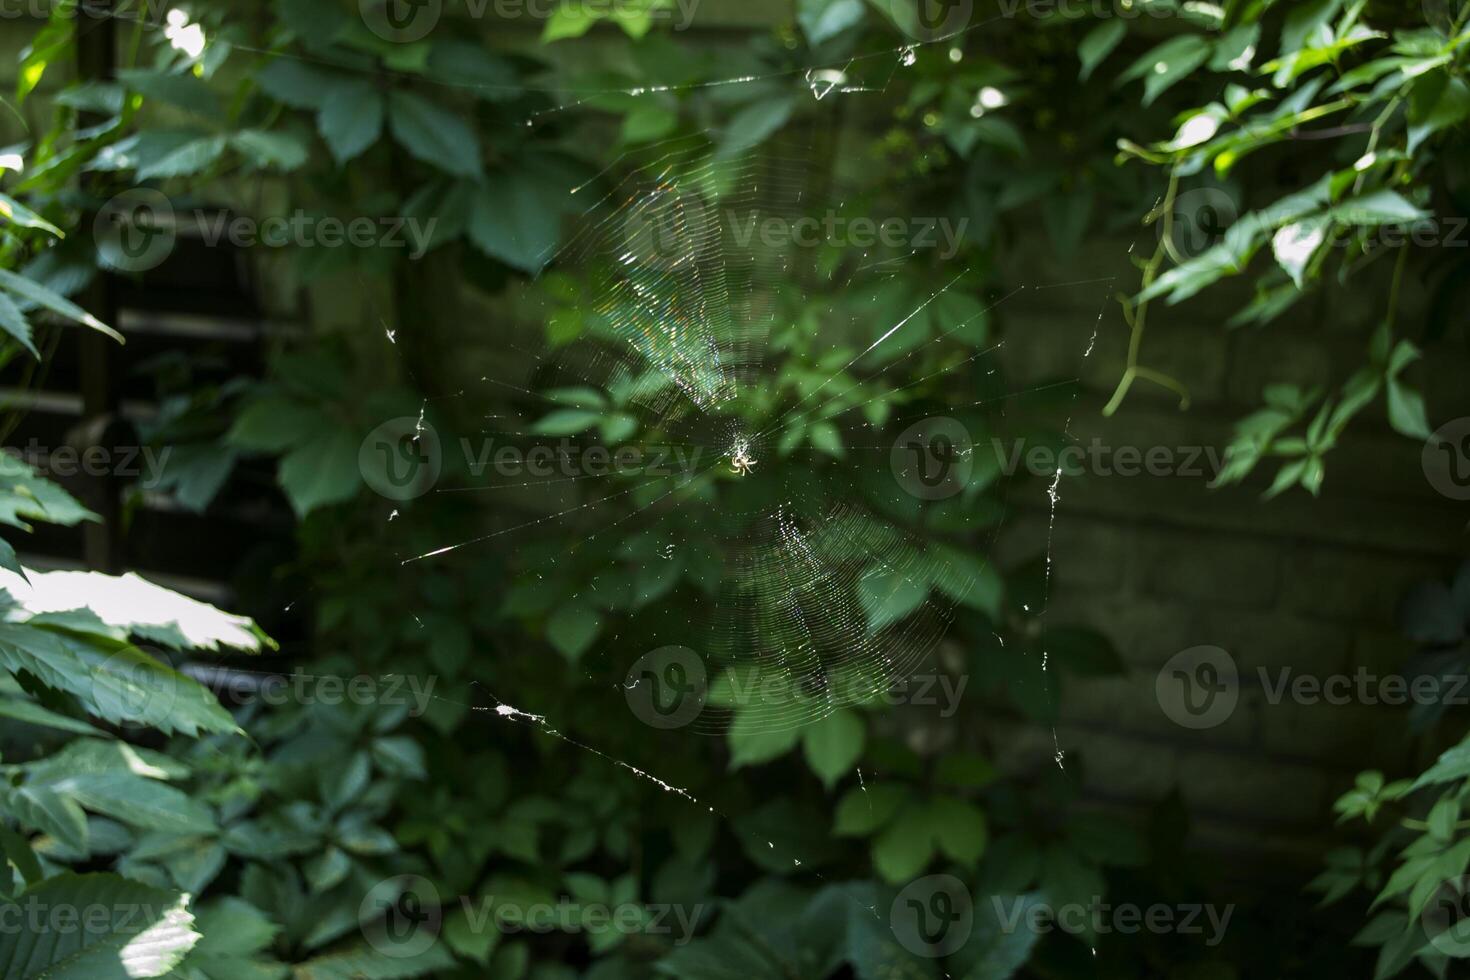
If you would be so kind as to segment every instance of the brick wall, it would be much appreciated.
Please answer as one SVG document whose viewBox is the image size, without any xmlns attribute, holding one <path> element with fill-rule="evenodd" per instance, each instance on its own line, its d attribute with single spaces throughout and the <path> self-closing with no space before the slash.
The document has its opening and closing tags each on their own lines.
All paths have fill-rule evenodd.
<svg viewBox="0 0 1470 980">
<path fill-rule="evenodd" d="M 1364 767 L 1407 776 L 1436 751 L 1434 742 L 1408 738 L 1405 707 L 1268 702 L 1256 668 L 1315 674 L 1396 669 L 1412 647 L 1396 633 L 1395 607 L 1408 585 L 1452 571 L 1465 555 L 1465 508 L 1439 495 L 1422 475 L 1419 444 L 1389 430 L 1381 401 L 1366 411 L 1329 460 L 1320 500 L 1299 489 L 1266 502 L 1263 480 L 1211 491 L 1204 476 L 1081 476 L 1063 481 L 1052 543 L 1055 578 L 1049 617 L 1088 623 L 1111 637 L 1128 666 L 1126 676 L 1068 683 L 1062 701 L 1061 746 L 1083 760 L 1089 789 L 1100 801 L 1137 808 L 1178 788 L 1190 808 L 1200 843 L 1259 860 L 1313 861 L 1333 823 L 1331 803 Z M 999 311 L 1007 340 L 1002 356 L 1016 390 L 1070 376 L 1080 377 L 1084 389 L 1071 409 L 1071 431 L 1085 444 L 1095 437 L 1108 446 L 1226 446 L 1233 421 L 1257 407 L 1262 386 L 1273 381 L 1340 382 L 1362 358 L 1368 335 L 1382 316 L 1389 262 L 1381 262 L 1351 289 L 1328 289 L 1277 323 L 1229 331 L 1223 324 L 1249 295 L 1231 282 L 1177 307 L 1152 309 L 1142 361 L 1185 381 L 1194 399 L 1187 412 L 1163 389 L 1137 382 L 1119 414 L 1104 419 L 1100 411 L 1123 369 L 1127 329 L 1114 302 L 1097 321 L 1102 302 L 1096 286 L 1026 291 Z M 1226 648 L 1240 668 L 1241 698 L 1229 720 L 1196 732 L 1169 721 L 1154 695 L 1158 669 L 1176 652 L 1205 643 Z M 1120 291 L 1137 291 L 1137 271 L 1127 268 L 1125 240 L 1091 240 L 1077 259 L 1064 265 L 1046 256 L 1040 242 L 1017 250 L 1006 261 L 1008 285 L 1072 281 L 1115 273 Z M 1466 413 L 1464 340 L 1455 338 L 1408 376 L 1427 393 L 1431 426 Z M 1049 515 L 1043 482 L 1036 479 L 1020 497 L 1021 513 L 1002 534 L 1002 555 L 1011 560 L 1039 552 L 1047 539 Z M 1025 769 L 1049 762 L 1050 733 L 1015 730 L 1008 765 Z M 1406 282 L 1399 320 L 1411 334 L 1425 303 L 1416 284 Z M 1449 724 L 1439 738 L 1458 739 L 1464 728 Z M 1093 356 L 1082 358 L 1095 326 L 1099 332 Z M 1153 248 L 1152 232 L 1144 230 L 1139 245 Z"/>
</svg>

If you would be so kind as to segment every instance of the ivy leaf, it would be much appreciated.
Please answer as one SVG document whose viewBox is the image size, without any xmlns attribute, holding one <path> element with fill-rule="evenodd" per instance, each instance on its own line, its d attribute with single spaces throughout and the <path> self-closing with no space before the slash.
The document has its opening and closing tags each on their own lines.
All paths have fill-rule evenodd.
<svg viewBox="0 0 1470 980">
<path fill-rule="evenodd" d="M 805 728 L 802 735 L 804 755 L 809 766 L 828 789 L 855 766 L 863 751 L 866 733 L 865 727 L 860 717 L 850 709 L 839 709 L 818 722 Z"/>
<path fill-rule="evenodd" d="M 479 140 L 474 130 L 460 118 L 448 110 L 419 96 L 399 90 L 390 92 L 388 107 L 389 126 L 395 140 L 416 158 L 457 176 L 479 178 L 482 174 Z"/>
<path fill-rule="evenodd" d="M 385 105 L 382 95 L 371 85 L 359 79 L 348 79 L 337 84 L 324 96 L 318 115 L 319 132 L 339 165 L 344 164 L 362 153 L 380 137 L 384 123 Z"/>
</svg>

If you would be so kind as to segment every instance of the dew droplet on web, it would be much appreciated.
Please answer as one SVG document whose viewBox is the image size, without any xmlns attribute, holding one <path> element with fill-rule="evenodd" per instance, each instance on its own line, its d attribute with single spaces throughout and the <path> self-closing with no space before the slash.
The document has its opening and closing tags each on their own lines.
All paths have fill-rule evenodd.
<svg viewBox="0 0 1470 980">
<path fill-rule="evenodd" d="M 843 72 L 832 69 L 814 69 L 806 71 L 805 78 L 809 87 L 816 100 L 820 101 L 834 90 L 846 82 L 846 76 Z"/>
<path fill-rule="evenodd" d="M 917 57 L 914 45 L 907 45 L 900 49 L 900 62 L 905 67 L 912 67 L 916 62 Z"/>
</svg>

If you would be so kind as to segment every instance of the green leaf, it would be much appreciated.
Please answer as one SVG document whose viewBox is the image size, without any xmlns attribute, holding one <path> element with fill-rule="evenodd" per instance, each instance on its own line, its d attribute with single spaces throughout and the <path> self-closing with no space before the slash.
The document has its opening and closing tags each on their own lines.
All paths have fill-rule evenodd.
<svg viewBox="0 0 1470 980">
<path fill-rule="evenodd" d="M 249 159 L 256 168 L 273 169 L 284 172 L 295 170 L 304 164 L 308 157 L 308 149 L 297 136 L 286 132 L 246 129 L 230 134 L 230 145 Z"/>
<path fill-rule="evenodd" d="M 912 575 L 901 572 L 870 572 L 859 581 L 859 599 L 867 618 L 870 630 L 876 632 L 912 613 L 922 605 L 928 593 L 929 584 L 918 578 L 916 570 Z"/>
<path fill-rule="evenodd" d="M 193 680 L 170 669 L 134 647 L 115 644 L 104 646 L 70 635 L 13 624 L 0 626 L 0 668 L 28 673 L 47 686 L 75 695 L 88 712 L 111 722 L 143 724 L 168 732 L 179 731 L 192 736 L 202 732 L 230 732 L 236 729 L 233 719 L 219 704 L 213 694 Z"/>
<path fill-rule="evenodd" d="M 747 106 L 731 118 L 717 144 L 716 156 L 724 158 L 733 157 L 759 144 L 783 126 L 790 117 L 795 107 L 795 100 L 790 96 L 784 95 L 758 101 Z"/>
<path fill-rule="evenodd" d="M 22 698 L 12 698 L 0 697 L 0 716 L 24 723 L 85 735 L 101 735 L 99 731 L 85 722 L 54 712 L 33 701 Z"/>
<path fill-rule="evenodd" d="M 278 474 L 279 481 L 298 516 L 303 517 L 321 507 L 343 502 L 354 497 L 363 483 L 358 463 L 359 443 L 345 427 L 338 426 L 311 434 L 306 441 L 282 458 Z"/>
<path fill-rule="evenodd" d="M 527 273 L 536 274 L 549 262 L 561 237 L 561 218 L 571 205 L 569 193 L 577 180 L 560 158 L 539 155 L 525 158 L 516 170 L 498 172 L 478 191 L 473 205 L 468 232 L 471 241 L 486 254 Z"/>
<path fill-rule="evenodd" d="M 866 787 L 859 787 L 849 790 L 840 801 L 835 812 L 833 832 L 835 836 L 868 836 L 887 823 L 908 798 L 911 792 L 908 787 L 894 783 L 875 783 Z"/>
<path fill-rule="evenodd" d="M 22 345 L 33 357 L 39 358 L 39 354 L 34 345 L 32 329 L 22 312 L 8 294 L 0 292 L 0 328 Z"/>
<path fill-rule="evenodd" d="M 806 727 L 802 735 L 804 755 L 809 766 L 828 789 L 855 766 L 862 753 L 866 735 L 866 729 L 861 718 L 852 709 L 837 709 L 820 721 Z"/>
<path fill-rule="evenodd" d="M 570 435 L 583 432 L 595 425 L 603 418 L 603 412 L 578 409 L 565 409 L 551 412 L 533 424 L 532 431 L 537 434 L 554 435 Z"/>
<path fill-rule="evenodd" d="M 389 128 L 395 140 L 414 157 L 456 176 L 478 178 L 482 175 L 480 145 L 475 131 L 458 116 L 443 107 L 411 93 L 395 89 L 389 94 L 388 109 Z"/>
<path fill-rule="evenodd" d="M 591 645 L 600 631 L 602 623 L 601 614 L 590 604 L 578 598 L 562 605 L 547 619 L 546 632 L 548 640 L 569 662 L 576 662 Z"/>
<path fill-rule="evenodd" d="M 929 822 L 931 832 L 940 849 L 952 859 L 966 866 L 973 866 L 984 852 L 988 839 L 988 826 L 984 813 L 977 807 L 965 801 L 947 797 L 939 797 L 932 801 L 929 808 Z"/>
<path fill-rule="evenodd" d="M 65 237 L 62 230 L 44 219 L 23 204 L 8 195 L 0 193 L 0 216 L 22 227 L 43 230 L 59 238 Z"/>
<path fill-rule="evenodd" d="M 608 15 L 591 4 L 569 2 L 560 4 L 547 21 L 540 38 L 544 45 L 558 40 L 574 38 L 582 36 L 596 23 Z"/>
<path fill-rule="evenodd" d="M 258 70 L 254 77 L 256 83 L 267 95 L 291 107 L 301 109 L 320 109 L 325 100 L 340 84 L 344 77 L 334 72 L 325 71 L 295 57 L 283 56 Z"/>
<path fill-rule="evenodd" d="M 0 287 L 29 302 L 47 309 L 63 317 L 103 333 L 121 343 L 124 339 L 120 334 L 74 303 L 40 283 L 6 269 L 0 268 Z"/>
<path fill-rule="evenodd" d="M 866 10 L 862 0 L 797 0 L 797 20 L 811 44 L 817 45 L 861 23 L 865 19 Z"/>
<path fill-rule="evenodd" d="M 1088 33 L 1078 47 L 1078 53 L 1081 61 L 1080 80 L 1086 81 L 1092 74 L 1095 69 L 1116 47 L 1126 34 L 1126 24 L 1119 18 L 1112 18 L 1104 21 Z"/>
<path fill-rule="evenodd" d="M 339 165 L 354 159 L 380 138 L 382 132 L 385 112 L 385 103 L 381 94 L 370 84 L 360 79 L 348 79 L 334 86 L 324 97 L 318 116 L 319 132 Z"/>
<path fill-rule="evenodd" d="M 44 874 L 40 864 L 33 851 L 28 840 L 18 832 L 0 822 L 0 850 L 28 884 L 34 884 L 43 878 Z M 10 881 L 10 874 L 0 864 L 0 874 L 4 874 L 6 883 Z"/>
<path fill-rule="evenodd" d="M 894 883 L 910 881 L 923 871 L 932 859 L 935 851 L 928 808 L 911 802 L 900 813 L 895 821 L 872 841 L 871 854 L 874 868 L 884 880 Z"/>
<path fill-rule="evenodd" d="M 764 763 L 784 755 L 796 746 L 801 734 L 801 728 L 786 724 L 781 718 L 774 719 L 757 710 L 746 709 L 740 711 L 726 734 L 726 740 L 730 750 L 729 768 L 733 770 L 744 766 Z"/>
<path fill-rule="evenodd" d="M 1394 191 L 1383 189 L 1338 204 L 1329 210 L 1328 216 L 1339 223 L 1362 226 L 1374 226 L 1386 224 L 1407 224 L 1429 217 L 1430 213 L 1416 207 Z"/>
<path fill-rule="evenodd" d="M 1406 436 L 1421 440 L 1428 439 L 1431 432 L 1423 399 L 1420 393 L 1409 387 L 1397 378 L 1390 378 L 1387 383 L 1387 406 L 1389 423 L 1396 431 Z"/>
<path fill-rule="evenodd" d="M 208 136 L 193 139 L 155 159 L 140 163 L 136 171 L 137 180 L 142 181 L 147 179 L 197 175 L 221 158 L 229 140 L 224 136 Z"/>
<path fill-rule="evenodd" d="M 1139 58 L 1117 78 L 1118 85 L 1143 77 L 1145 87 L 1143 105 L 1151 105 L 1159 95 L 1191 73 L 1209 58 L 1213 48 L 1210 41 L 1196 34 L 1183 34 L 1161 43 Z"/>
<path fill-rule="evenodd" d="M 148 99 L 167 103 L 210 119 L 217 119 L 223 114 L 218 99 L 205 82 L 191 74 L 167 73 L 145 69 L 119 69 L 116 74 L 119 81 Z"/>
<path fill-rule="evenodd" d="M 0 947 L 0 977 L 4 980 L 129 980 L 162 976 L 172 971 L 201 937 L 193 929 L 187 894 L 148 887 L 113 874 L 74 874 L 65 872 L 31 887 L 15 900 L 1 903 L 13 907 L 10 914 L 0 913 L 15 928 Z M 26 915 L 26 907 L 86 910 L 75 930 L 55 930 L 48 927 L 48 918 Z M 91 914 L 94 908 L 105 913 L 100 917 Z"/>
</svg>

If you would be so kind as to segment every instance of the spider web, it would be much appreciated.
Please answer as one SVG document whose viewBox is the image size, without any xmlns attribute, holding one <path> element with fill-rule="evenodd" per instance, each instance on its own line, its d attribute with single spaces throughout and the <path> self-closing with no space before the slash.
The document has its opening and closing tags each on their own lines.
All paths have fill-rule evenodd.
<svg viewBox="0 0 1470 980">
<path fill-rule="evenodd" d="M 922 456 L 927 426 L 965 428 L 953 418 L 887 418 L 879 403 L 905 389 L 934 384 L 986 396 L 960 406 L 971 409 L 1007 397 L 996 381 L 998 345 L 961 342 L 992 307 L 951 320 L 938 315 L 950 293 L 977 286 L 968 269 L 940 267 L 941 280 L 891 319 L 875 318 L 873 299 L 923 268 L 922 279 L 934 279 L 932 263 L 921 247 L 847 249 L 834 257 L 791 241 L 789 230 L 818 213 L 842 228 L 868 215 L 869 202 L 833 187 L 808 147 L 794 144 L 725 156 L 698 135 L 647 150 L 604 195 L 583 209 L 568 242 L 547 259 L 588 284 L 578 303 L 586 325 L 578 343 L 516 350 L 524 362 L 514 381 L 487 375 L 486 386 L 523 397 L 510 413 L 489 413 L 499 426 L 480 435 L 536 441 L 536 416 L 611 393 L 621 411 L 637 418 L 638 441 L 676 447 L 692 464 L 674 477 L 647 479 L 594 475 L 487 481 L 435 492 L 528 491 L 555 504 L 542 516 L 405 557 L 406 565 L 479 544 L 516 548 L 515 536 L 567 521 L 586 531 L 566 554 L 543 556 L 553 567 L 586 552 L 617 550 L 629 536 L 659 544 L 650 560 L 717 565 L 693 616 L 667 639 L 695 650 L 712 700 L 687 729 L 719 735 L 736 719 L 745 733 L 809 726 L 841 707 L 872 701 L 906 682 L 928 661 L 967 599 L 992 587 L 994 573 L 985 558 L 1003 522 L 984 527 L 979 551 L 926 543 Z M 773 400 L 774 381 L 790 369 L 790 323 L 797 297 L 822 296 L 818 317 L 797 327 L 809 347 L 806 378 Z M 982 487 L 973 446 L 961 433 L 944 465 L 959 468 L 956 505 L 972 501 Z M 823 452 L 802 447 L 816 430 L 837 441 Z M 626 684 L 654 683 L 668 664 L 654 664 L 652 675 L 631 673 Z M 598 444 L 615 451 L 605 438 L 582 434 L 570 454 Z M 924 359 L 942 349 L 951 355 L 913 379 Z M 596 582 L 571 597 L 598 603 Z M 599 642 L 586 656 L 597 658 L 611 642 Z M 811 466 L 788 464 L 806 452 Z M 906 425 L 919 441 L 901 442 Z"/>
</svg>

